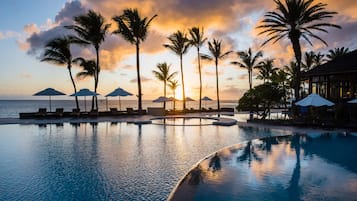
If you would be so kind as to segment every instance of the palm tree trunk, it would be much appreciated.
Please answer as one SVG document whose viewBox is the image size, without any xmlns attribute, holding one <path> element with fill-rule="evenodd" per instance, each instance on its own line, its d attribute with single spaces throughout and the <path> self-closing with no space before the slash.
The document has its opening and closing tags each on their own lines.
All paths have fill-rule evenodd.
<svg viewBox="0 0 357 201">
<path fill-rule="evenodd" d="M 78 93 L 77 92 L 76 86 L 72 75 L 71 68 L 71 66 L 68 66 L 68 69 L 71 81 L 72 81 L 72 84 L 74 88 L 74 93 Z M 79 97 L 75 96 L 76 106 L 77 110 L 79 110 L 79 107 L 78 98 Z"/>
<path fill-rule="evenodd" d="M 252 74 L 251 69 L 248 68 L 248 73 L 249 85 L 249 89 L 252 89 Z"/>
<path fill-rule="evenodd" d="M 290 37 L 290 41 L 291 40 L 294 52 L 297 64 L 296 67 L 296 71 L 294 87 L 295 99 L 296 101 L 300 99 L 300 92 L 299 94 L 300 88 L 300 78 L 301 60 L 302 55 L 301 50 L 300 42 L 298 37 Z"/>
<path fill-rule="evenodd" d="M 96 58 L 97 56 L 96 60 L 97 58 L 96 65 L 96 71 L 95 75 L 96 73 L 95 80 L 96 78 L 95 85 L 95 93 L 97 93 L 97 89 L 99 80 L 99 74 L 100 70 L 99 63 L 99 47 L 94 48 L 96 49 Z M 96 95 L 95 97 L 95 102 L 96 108 L 98 111 L 98 100 Z"/>
<path fill-rule="evenodd" d="M 199 99 L 199 110 L 203 109 L 202 108 L 201 106 L 202 100 L 201 100 L 202 98 L 202 78 L 201 73 L 200 58 L 199 51 L 199 47 L 197 48 L 198 58 L 198 62 L 199 76 L 200 84 Z"/>
<path fill-rule="evenodd" d="M 184 80 L 183 65 L 183 57 L 181 53 L 180 55 L 180 60 L 181 76 L 182 89 L 183 105 L 183 110 L 187 109 L 186 108 L 186 102 L 185 98 L 186 100 L 185 93 Z"/>
<path fill-rule="evenodd" d="M 164 80 L 164 96 L 166 99 L 166 80 Z M 166 110 L 166 101 L 164 101 L 163 107 L 164 105 L 164 110 Z"/>
<path fill-rule="evenodd" d="M 216 90 L 217 100 L 217 106 L 219 112 L 220 110 L 220 105 L 219 90 L 219 86 L 218 71 L 218 60 L 216 57 L 215 61 L 216 69 L 216 88 L 217 92 Z"/>
<path fill-rule="evenodd" d="M 139 54 L 139 50 L 140 50 L 139 46 L 139 42 L 136 42 L 136 52 L 137 68 L 137 74 L 138 90 L 138 108 L 140 115 L 142 112 L 142 95 L 141 84 L 140 71 Z M 137 41 L 139 41 L 138 38 Z"/>
<path fill-rule="evenodd" d="M 175 99 L 176 101 L 175 90 L 173 90 L 173 98 L 174 96 L 173 105 L 173 109 L 175 112 L 175 101 L 176 103 Z"/>
</svg>

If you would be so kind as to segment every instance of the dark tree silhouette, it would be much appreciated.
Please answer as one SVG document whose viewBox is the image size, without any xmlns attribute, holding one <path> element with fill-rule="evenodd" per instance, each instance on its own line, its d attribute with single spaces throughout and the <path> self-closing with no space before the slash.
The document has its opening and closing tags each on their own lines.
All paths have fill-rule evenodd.
<svg viewBox="0 0 357 201">
<path fill-rule="evenodd" d="M 276 11 L 267 12 L 261 26 L 256 27 L 264 30 L 258 34 L 266 34 L 269 38 L 262 44 L 264 45 L 270 42 L 274 43 L 284 38 L 288 38 L 291 41 L 297 63 L 295 73 L 296 71 L 294 91 L 296 100 L 300 99 L 300 75 L 301 61 L 302 57 L 300 39 L 303 39 L 312 45 L 311 38 L 317 39 L 322 42 L 327 46 L 327 43 L 318 35 L 312 32 L 316 31 L 327 32 L 326 28 L 331 27 L 340 28 L 340 26 L 334 24 L 323 22 L 323 20 L 331 18 L 338 13 L 334 12 L 326 11 L 327 4 L 319 3 L 314 4 L 314 0 L 274 0 L 276 6 Z"/>
<path fill-rule="evenodd" d="M 138 91 L 138 109 L 141 114 L 142 110 L 142 92 L 140 72 L 140 61 L 139 57 L 140 51 L 140 45 L 147 37 L 148 29 L 151 22 L 157 15 L 152 16 L 149 20 L 147 17 L 142 18 L 139 14 L 138 9 L 125 9 L 122 15 L 113 17 L 113 20 L 117 22 L 118 28 L 114 33 L 120 35 L 127 41 L 135 45 L 136 49 L 136 60 Z"/>
</svg>

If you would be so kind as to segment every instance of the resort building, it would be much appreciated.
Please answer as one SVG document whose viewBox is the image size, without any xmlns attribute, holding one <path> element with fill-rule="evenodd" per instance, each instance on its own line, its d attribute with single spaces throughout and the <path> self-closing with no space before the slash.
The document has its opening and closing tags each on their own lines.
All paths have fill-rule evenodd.
<svg viewBox="0 0 357 201">
<path fill-rule="evenodd" d="M 309 94 L 316 93 L 332 101 L 337 102 L 344 102 L 352 99 L 357 98 L 357 49 L 345 55 L 339 57 L 334 60 L 325 63 L 310 70 L 306 72 L 302 73 L 302 81 L 306 87 L 303 91 Z"/>
</svg>

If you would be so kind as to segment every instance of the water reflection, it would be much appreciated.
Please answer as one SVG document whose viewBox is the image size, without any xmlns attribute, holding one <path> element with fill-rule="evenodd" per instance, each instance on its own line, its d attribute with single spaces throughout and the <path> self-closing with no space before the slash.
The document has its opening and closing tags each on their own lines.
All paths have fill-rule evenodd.
<svg viewBox="0 0 357 201">
<path fill-rule="evenodd" d="M 357 137 L 347 134 L 344 135 L 327 133 L 319 136 L 299 135 L 274 137 L 257 140 L 253 140 L 246 143 L 227 148 L 202 161 L 199 165 L 188 173 L 187 178 L 193 179 L 195 183 L 185 178 L 173 194 L 172 200 L 175 200 L 184 194 L 193 199 L 186 200 L 237 200 L 238 196 L 242 200 L 290 200 L 294 201 L 307 200 L 354 200 L 357 196 L 357 161 L 353 159 L 357 151 Z M 211 175 L 215 170 L 220 170 L 219 174 Z M 224 160 L 221 160 L 221 156 L 224 156 Z"/>
</svg>

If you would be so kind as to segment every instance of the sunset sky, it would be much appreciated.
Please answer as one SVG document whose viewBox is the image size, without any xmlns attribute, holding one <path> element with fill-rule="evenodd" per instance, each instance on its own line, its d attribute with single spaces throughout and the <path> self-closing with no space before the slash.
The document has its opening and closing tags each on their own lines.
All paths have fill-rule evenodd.
<svg viewBox="0 0 357 201">
<path fill-rule="evenodd" d="M 171 65 L 173 70 L 179 71 L 179 58 L 165 48 L 163 44 L 168 43 L 167 37 L 172 33 L 178 30 L 186 30 L 193 26 L 204 27 L 206 37 L 210 40 L 214 38 L 221 39 L 224 50 L 241 51 L 251 47 L 255 51 L 260 50 L 264 51 L 264 58 L 276 58 L 275 66 L 280 67 L 291 61 L 293 55 L 288 39 L 274 45 L 260 46 L 264 40 L 264 36 L 257 36 L 259 30 L 255 29 L 265 12 L 275 9 L 274 0 L 165 0 L 80 0 L 76 1 L 56 0 L 37 0 L 33 1 L 21 0 L 1 0 L 0 5 L 0 56 L 1 60 L 0 69 L 0 99 L 12 99 L 31 98 L 32 94 L 49 86 L 69 94 L 73 93 L 73 88 L 66 68 L 39 61 L 44 43 L 53 37 L 60 36 L 68 32 L 62 26 L 72 24 L 73 16 L 86 13 L 88 9 L 100 12 L 111 25 L 110 33 L 118 27 L 112 19 L 113 16 L 122 14 L 122 10 L 126 8 L 137 8 L 142 16 L 150 17 L 157 14 L 149 29 L 148 37 L 141 47 L 141 70 L 143 89 L 143 100 L 151 100 L 163 94 L 163 84 L 155 79 L 152 73 L 157 63 L 166 62 Z M 98 90 L 100 94 L 105 95 L 119 86 L 137 95 L 135 48 L 116 34 L 109 34 L 101 47 L 101 71 Z M 328 48 L 316 40 L 313 47 L 303 44 L 303 51 L 315 50 L 325 53 L 330 49 L 344 46 L 352 50 L 357 48 L 357 0 L 323 0 L 315 2 L 328 3 L 327 10 L 339 12 L 330 22 L 343 26 L 341 30 L 330 28 L 328 33 L 319 35 L 329 43 Z M 236 54 L 232 54 L 228 59 L 220 61 L 219 72 L 221 99 L 232 100 L 238 99 L 248 88 L 247 73 L 245 69 L 230 65 L 230 61 L 238 60 Z M 197 53 L 195 48 L 191 48 L 188 54 L 184 55 L 184 68 L 186 96 L 198 99 L 199 79 L 196 58 Z M 215 99 L 215 69 L 212 62 L 203 62 L 203 94 Z M 94 59 L 93 49 L 73 48 L 74 55 L 80 53 L 88 58 Z M 75 80 L 79 88 L 88 88 L 93 89 L 93 78 L 89 78 L 82 80 Z M 81 68 L 73 67 L 73 74 L 79 72 Z M 202 53 L 208 53 L 206 46 L 202 48 Z M 253 86 L 261 82 L 253 79 Z M 181 80 L 178 75 L 176 79 Z M 128 99 L 135 99 L 134 96 Z"/>
</svg>

